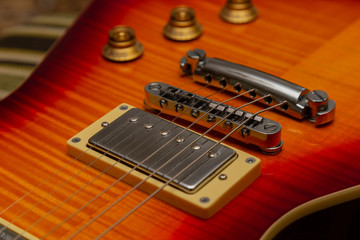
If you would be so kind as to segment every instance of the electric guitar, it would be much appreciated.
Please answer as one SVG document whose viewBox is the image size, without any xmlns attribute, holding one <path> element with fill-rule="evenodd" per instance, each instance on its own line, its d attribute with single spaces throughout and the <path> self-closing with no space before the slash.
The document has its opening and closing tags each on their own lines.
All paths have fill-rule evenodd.
<svg viewBox="0 0 360 240">
<path fill-rule="evenodd" d="M 358 150 L 360 129 L 357 124 L 360 120 L 360 105 L 356 103 L 360 85 L 360 30 L 360 1 L 254 1 L 260 17 L 250 23 L 241 25 L 226 23 L 218 15 L 225 1 L 166 1 L 94 0 L 21 88 L 0 103 L 0 187 L 1 191 L 0 206 L 0 239 L 94 239 L 100 236 L 104 239 L 260 239 L 272 239 L 283 227 L 312 212 L 360 197 L 360 154 Z M 336 114 L 333 122 L 317 127 L 310 121 L 300 120 L 277 111 L 267 111 L 258 115 L 281 124 L 283 146 L 279 154 L 267 155 L 250 145 L 233 139 L 223 141 L 230 148 L 253 156 L 251 161 L 261 160 L 261 174 L 208 219 L 202 219 L 157 198 L 151 198 L 129 216 L 125 215 L 150 195 L 121 181 L 112 185 L 117 179 L 98 170 L 67 154 L 67 141 L 76 143 L 74 136 L 112 110 L 125 105 L 144 110 L 145 86 L 153 82 L 161 82 L 192 92 L 201 88 L 199 95 L 208 96 L 217 91 L 214 87 L 199 84 L 179 74 L 179 61 L 190 49 L 203 48 L 209 57 L 215 57 L 254 68 L 313 90 L 322 88 L 336 103 Z M 128 25 L 134 29 L 137 38 L 144 47 L 144 54 L 136 60 L 120 63 L 109 61 L 102 57 L 102 49 L 108 41 L 108 31 L 116 25 Z M 187 5 L 193 8 L 203 29 L 202 35 L 195 40 L 182 42 L 169 40 L 162 31 L 168 20 L 171 9 L 179 5 Z M 219 102 L 234 96 L 233 92 L 222 91 L 211 98 Z M 246 109 L 250 112 L 262 111 L 263 105 L 253 104 Z M 129 195 L 108 211 L 104 210 L 130 191 Z M 243 98 L 232 101 L 230 106 L 238 106 L 246 102 Z M 212 132 L 210 137 L 219 142 L 222 135 Z M 185 127 L 189 125 L 188 120 L 175 122 Z M 193 130 L 205 132 L 204 127 L 196 126 Z M 202 204 L 213 199 L 203 198 Z M 217 181 L 227 178 L 215 176 Z M 113 224 L 127 216 L 120 224 Z M 89 201 L 93 202 L 82 209 Z"/>
</svg>

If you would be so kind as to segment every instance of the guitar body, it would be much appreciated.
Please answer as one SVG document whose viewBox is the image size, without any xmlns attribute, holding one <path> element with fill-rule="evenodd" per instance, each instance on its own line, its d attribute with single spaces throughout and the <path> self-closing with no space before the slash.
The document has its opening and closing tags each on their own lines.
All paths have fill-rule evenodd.
<svg viewBox="0 0 360 240">
<path fill-rule="evenodd" d="M 30 211 L 12 224 L 22 229 L 26 229 L 100 173 L 96 169 L 88 168 L 37 206 L 31 207 L 85 167 L 80 161 L 74 161 L 54 177 L 12 206 L 14 202 L 60 169 L 72 159 L 66 152 L 66 141 L 77 133 L 121 103 L 127 103 L 143 110 L 144 88 L 149 82 L 163 82 L 176 86 L 187 84 L 187 89 L 195 89 L 201 86 L 179 75 L 179 60 L 189 49 L 202 48 L 211 56 L 242 64 L 283 78 L 312 90 L 319 89 L 326 91 L 337 104 L 335 121 L 325 126 L 317 127 L 307 121 L 300 121 L 272 110 L 262 115 L 282 124 L 283 151 L 276 155 L 265 155 L 247 145 L 232 141 L 226 143 L 260 158 L 262 162 L 262 174 L 258 179 L 210 219 L 201 220 L 154 198 L 106 235 L 103 239 L 259 239 L 267 229 L 283 215 L 300 205 L 322 196 L 359 185 L 360 181 L 360 154 L 358 148 L 360 141 L 360 104 L 356 101 L 360 90 L 360 1 L 285 1 L 254 1 L 260 15 L 254 22 L 244 25 L 229 24 L 221 20 L 218 15 L 225 1 L 137 1 L 95 0 L 83 13 L 74 25 L 52 50 L 45 60 L 19 90 L 0 103 L 0 194 L 0 204 L 1 218 L 10 222 L 26 211 Z M 107 41 L 109 29 L 118 24 L 132 26 L 138 39 L 145 47 L 144 55 L 135 61 L 124 63 L 108 62 L 100 54 Z M 104 174 L 96 181 L 31 229 L 28 232 L 39 239 L 116 180 Z M 167 23 L 171 9 L 179 4 L 192 6 L 204 31 L 200 38 L 187 42 L 176 42 L 166 39 L 162 34 L 163 26 Z M 65 239 L 69 237 L 120 196 L 132 188 L 124 183 L 118 183 L 92 204 L 49 235 L 48 239 Z M 78 235 L 74 239 L 93 239 L 148 195 L 140 191 L 136 191 Z M 217 100 L 226 99 L 227 93 L 216 95 Z M 233 106 L 240 105 L 242 100 L 235 100 Z M 255 112 L 260 106 L 255 106 L 249 109 Z M 204 90 L 210 94 L 213 89 Z"/>
</svg>

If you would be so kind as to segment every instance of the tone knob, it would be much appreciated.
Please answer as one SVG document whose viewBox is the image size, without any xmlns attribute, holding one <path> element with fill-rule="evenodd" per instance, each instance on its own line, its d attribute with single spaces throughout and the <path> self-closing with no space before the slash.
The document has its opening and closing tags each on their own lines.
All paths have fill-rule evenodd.
<svg viewBox="0 0 360 240">
<path fill-rule="evenodd" d="M 103 57 L 109 60 L 119 62 L 131 61 L 141 56 L 144 50 L 143 45 L 136 39 L 134 31 L 131 27 L 127 26 L 120 25 L 116 26 L 109 31 L 109 36 L 108 43 L 104 47 L 102 53 Z"/>
<path fill-rule="evenodd" d="M 192 40 L 197 38 L 201 35 L 202 31 L 202 27 L 197 21 L 195 17 L 195 12 L 192 8 L 185 6 L 178 6 L 171 11 L 170 18 L 169 22 L 165 26 L 163 30 L 164 35 L 168 38 L 172 40 L 179 41 L 187 41 Z"/>
<path fill-rule="evenodd" d="M 221 9 L 220 16 L 223 20 L 230 23 L 239 24 L 247 23 L 252 21 L 255 20 L 258 15 L 258 13 L 256 9 L 252 3 L 251 0 L 227 0 L 227 2 L 225 6 Z"/>
</svg>

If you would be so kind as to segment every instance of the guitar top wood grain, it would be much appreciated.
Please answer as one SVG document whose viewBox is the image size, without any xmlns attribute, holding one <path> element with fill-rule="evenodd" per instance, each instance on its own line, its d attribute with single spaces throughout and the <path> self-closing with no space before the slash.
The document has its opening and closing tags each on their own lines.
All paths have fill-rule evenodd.
<svg viewBox="0 0 360 240">
<path fill-rule="evenodd" d="M 0 210 L 2 218 L 24 230 L 30 228 L 29 233 L 40 238 L 115 181 L 111 176 L 103 175 L 32 228 L 33 224 L 98 175 L 98 171 L 73 160 L 66 153 L 66 140 L 121 103 L 127 103 L 143 109 L 144 88 L 148 83 L 156 81 L 163 82 L 179 87 L 186 84 L 186 90 L 193 90 L 200 86 L 179 75 L 179 60 L 188 50 L 201 47 L 211 56 L 246 65 L 291 81 L 312 90 L 319 89 L 325 90 L 337 105 L 335 121 L 329 125 L 315 128 L 311 123 L 290 118 L 277 112 L 267 112 L 262 115 L 282 123 L 284 146 L 282 152 L 274 156 L 266 156 L 244 144 L 233 141 L 227 143 L 260 158 L 262 162 L 262 175 L 249 187 L 209 220 L 199 220 L 154 198 L 103 238 L 108 239 L 258 239 L 272 223 L 287 212 L 299 205 L 315 198 L 360 184 L 360 154 L 357 149 L 360 142 L 360 105 L 356 103 L 360 88 L 360 30 L 360 1 L 299 1 L 253 1 L 259 12 L 258 19 L 247 25 L 237 25 L 226 23 L 219 18 L 219 12 L 225 1 L 165 1 L 95 0 L 20 89 L 0 104 L 0 183 Z M 132 26 L 138 39 L 144 45 L 145 51 L 142 57 L 134 61 L 120 64 L 107 61 L 101 57 L 102 48 L 106 44 L 109 30 L 119 24 Z M 171 9 L 179 4 L 191 6 L 204 30 L 203 35 L 194 41 L 176 42 L 166 39 L 162 34 L 162 28 L 167 23 Z M 130 188 L 127 184 L 117 184 L 51 234 L 46 239 L 65 239 L 69 237 Z M 93 239 L 148 195 L 140 191 L 136 191 L 76 237 L 76 239 Z M 12 206 L 14 202 L 39 184 L 38 188 Z M 224 99 L 229 95 L 222 93 L 214 96 L 215 101 Z M 69 162 L 65 169 L 52 178 L 52 174 Z M 212 93 L 214 89 L 203 89 L 201 95 Z M 243 100 L 233 100 L 233 106 L 241 104 Z M 253 106 L 245 110 L 253 111 L 261 107 Z M 48 199 L 42 200 L 55 190 Z M 62 188 L 56 189 L 69 180 Z"/>
</svg>

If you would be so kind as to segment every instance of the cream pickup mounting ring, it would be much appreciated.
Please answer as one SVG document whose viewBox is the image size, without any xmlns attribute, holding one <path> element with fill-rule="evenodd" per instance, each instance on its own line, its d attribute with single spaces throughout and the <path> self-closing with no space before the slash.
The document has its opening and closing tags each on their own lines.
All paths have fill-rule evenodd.
<svg viewBox="0 0 360 240">
<path fill-rule="evenodd" d="M 152 114 L 126 104 L 122 104 L 67 141 L 68 154 L 114 177 L 119 181 L 123 181 L 151 195 L 158 190 L 156 197 L 176 207 L 201 218 L 209 218 L 235 197 L 260 175 L 260 159 L 227 145 L 196 133 Z M 220 179 L 222 175 L 227 175 L 227 179 Z M 81 141 L 72 141 L 72 139 L 81 139 Z M 253 159 L 250 165 L 247 159 Z M 104 121 L 110 124 L 103 126 Z"/>
</svg>

